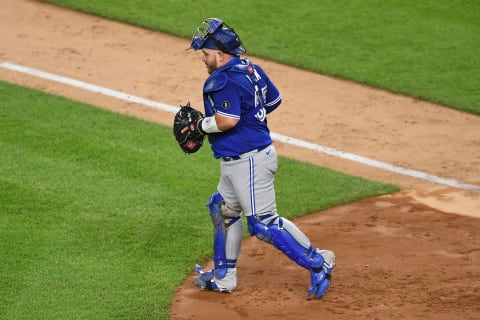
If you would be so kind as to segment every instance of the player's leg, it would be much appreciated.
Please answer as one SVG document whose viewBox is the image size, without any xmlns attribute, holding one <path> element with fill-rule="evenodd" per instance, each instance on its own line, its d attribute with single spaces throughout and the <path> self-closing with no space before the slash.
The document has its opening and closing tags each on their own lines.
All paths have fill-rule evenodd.
<svg viewBox="0 0 480 320">
<path fill-rule="evenodd" d="M 221 175 L 219 183 L 217 187 L 217 192 L 211 197 L 207 203 L 210 209 L 210 214 L 214 227 L 214 270 L 203 271 L 200 266 L 196 265 L 195 270 L 200 274 L 195 278 L 197 285 L 203 288 L 211 290 L 232 292 L 236 287 L 237 283 L 236 262 L 239 255 L 243 238 L 243 223 L 241 219 L 241 211 L 250 212 L 249 197 L 249 162 L 247 158 L 241 160 L 221 163 Z"/>
<path fill-rule="evenodd" d="M 239 207 L 235 210 L 231 209 L 231 206 L 226 206 L 223 196 L 217 192 L 210 197 L 207 203 L 214 228 L 214 270 L 204 271 L 197 264 L 194 269 L 200 274 L 195 279 L 197 285 L 204 289 L 225 292 L 231 292 L 236 288 L 237 284 L 236 264 L 240 251 L 243 238 L 243 223 L 240 216 L 241 212 Z"/>
<path fill-rule="evenodd" d="M 249 159 L 249 174 L 244 176 L 250 177 L 250 190 L 255 190 L 248 195 L 242 194 L 239 198 L 246 215 L 250 234 L 255 235 L 260 239 L 273 245 L 298 264 L 311 272 L 311 287 L 308 291 L 308 295 L 319 298 L 324 295 L 330 284 L 331 273 L 335 263 L 335 256 L 332 251 L 318 249 L 313 246 L 308 238 L 294 223 L 285 218 L 280 217 L 277 212 L 274 185 L 274 176 L 276 172 L 278 162 L 274 147 L 271 147 Z"/>
<path fill-rule="evenodd" d="M 333 252 L 329 250 L 321 250 L 313 246 L 307 236 L 292 222 L 285 218 L 274 215 L 266 214 L 268 215 L 251 216 L 247 217 L 248 225 L 250 234 L 254 235 L 258 238 L 271 244 L 284 253 L 289 258 L 301 266 L 310 271 L 311 286 L 307 292 L 309 297 L 321 298 L 325 293 L 330 285 L 332 269 L 335 267 L 335 256 Z"/>
</svg>

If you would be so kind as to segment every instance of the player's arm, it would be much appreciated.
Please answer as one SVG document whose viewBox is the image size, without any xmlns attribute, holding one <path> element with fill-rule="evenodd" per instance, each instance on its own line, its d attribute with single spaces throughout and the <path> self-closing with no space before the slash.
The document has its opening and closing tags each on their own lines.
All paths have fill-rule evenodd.
<svg viewBox="0 0 480 320">
<path fill-rule="evenodd" d="M 215 106 L 215 113 L 211 116 L 204 118 L 199 125 L 199 127 L 205 134 L 223 132 L 229 130 L 236 126 L 240 120 L 241 108 L 241 102 L 235 85 L 227 81 L 227 76 L 222 79 L 224 81 L 221 85 L 221 90 L 215 91 L 210 93 L 209 97 Z"/>
<path fill-rule="evenodd" d="M 214 115 L 209 117 L 205 117 L 204 119 L 200 120 L 199 127 L 204 134 L 213 133 L 223 132 L 228 130 L 234 127 L 239 122 L 238 118 L 229 117 L 225 116 L 215 113 Z"/>
<path fill-rule="evenodd" d="M 281 104 L 282 100 L 282 98 L 280 94 L 279 94 L 275 99 L 269 102 L 265 105 L 265 107 L 267 114 L 271 113 L 273 111 Z"/>
</svg>

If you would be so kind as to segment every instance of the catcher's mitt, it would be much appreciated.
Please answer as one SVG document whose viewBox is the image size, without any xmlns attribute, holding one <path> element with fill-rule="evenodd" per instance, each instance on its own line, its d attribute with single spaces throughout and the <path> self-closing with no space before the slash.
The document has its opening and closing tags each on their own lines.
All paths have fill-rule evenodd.
<svg viewBox="0 0 480 320">
<path fill-rule="evenodd" d="M 199 120 L 204 118 L 204 115 L 199 111 L 192 107 L 188 102 L 185 106 L 180 106 L 180 110 L 176 114 L 174 118 L 173 129 L 173 133 L 181 149 L 186 153 L 193 153 L 199 150 L 202 146 L 205 135 L 201 132 L 198 126 Z"/>
</svg>

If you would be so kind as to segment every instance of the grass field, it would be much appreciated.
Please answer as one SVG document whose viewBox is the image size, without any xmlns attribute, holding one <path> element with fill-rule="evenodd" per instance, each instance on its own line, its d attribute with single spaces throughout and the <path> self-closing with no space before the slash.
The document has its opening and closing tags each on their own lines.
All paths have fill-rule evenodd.
<svg viewBox="0 0 480 320">
<path fill-rule="evenodd" d="M 77 0 L 48 0 L 44 2 L 54 3 L 152 29 L 162 31 L 189 38 L 204 18 L 212 16 L 221 17 L 236 28 L 241 36 L 249 53 L 314 71 L 347 79 L 434 102 L 480 115 L 480 49 L 478 38 L 480 31 L 480 2 L 467 0 L 440 1 L 436 0 L 415 1 L 411 0 L 397 1 L 366 0 L 360 1 L 312 1 L 308 0 L 244 1 L 227 0 L 223 1 L 127 0 L 105 1 Z"/>
</svg>

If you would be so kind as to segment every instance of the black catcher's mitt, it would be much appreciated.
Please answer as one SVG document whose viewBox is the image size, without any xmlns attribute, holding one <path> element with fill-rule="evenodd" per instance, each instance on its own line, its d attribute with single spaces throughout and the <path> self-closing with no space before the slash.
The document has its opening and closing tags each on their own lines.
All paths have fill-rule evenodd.
<svg viewBox="0 0 480 320">
<path fill-rule="evenodd" d="M 180 110 L 176 114 L 174 118 L 173 129 L 173 133 L 181 149 L 186 153 L 193 153 L 199 150 L 202 146 L 205 135 L 201 132 L 198 126 L 199 120 L 204 118 L 204 115 L 199 111 L 192 107 L 188 102 L 185 106 L 180 106 Z"/>
</svg>

